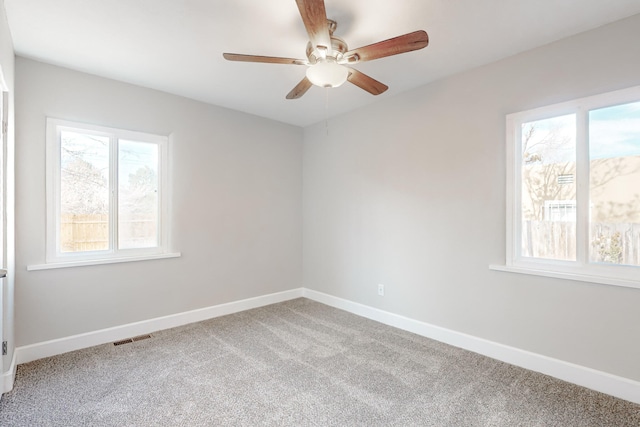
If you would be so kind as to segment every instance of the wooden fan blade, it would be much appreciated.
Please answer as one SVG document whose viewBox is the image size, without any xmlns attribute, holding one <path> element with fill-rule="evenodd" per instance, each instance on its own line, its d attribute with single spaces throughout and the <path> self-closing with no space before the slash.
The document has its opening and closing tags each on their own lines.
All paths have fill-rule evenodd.
<svg viewBox="0 0 640 427">
<path fill-rule="evenodd" d="M 428 34 L 424 31 L 420 30 L 373 44 L 348 51 L 344 55 L 348 63 L 354 63 L 362 61 L 368 61 L 399 54 L 421 49 L 427 46 L 429 42 Z"/>
<path fill-rule="evenodd" d="M 307 65 L 308 61 L 300 59 L 289 58 L 275 57 L 265 56 L 249 55 L 230 53 L 223 53 L 223 57 L 228 60 L 232 61 L 251 62 L 263 63 L 284 64 Z"/>
<path fill-rule="evenodd" d="M 331 52 L 331 42 L 325 7 L 324 0 L 296 0 L 297 5 L 305 27 L 309 36 L 311 44 L 315 47 L 319 46 L 324 47 L 327 51 Z"/>
<path fill-rule="evenodd" d="M 305 77 L 301 82 L 297 85 L 287 94 L 286 99 L 297 99 L 303 96 L 313 84 Z"/>
<path fill-rule="evenodd" d="M 349 72 L 348 81 L 373 95 L 378 95 L 386 91 L 389 87 L 384 84 L 355 69 L 349 68 Z"/>
</svg>

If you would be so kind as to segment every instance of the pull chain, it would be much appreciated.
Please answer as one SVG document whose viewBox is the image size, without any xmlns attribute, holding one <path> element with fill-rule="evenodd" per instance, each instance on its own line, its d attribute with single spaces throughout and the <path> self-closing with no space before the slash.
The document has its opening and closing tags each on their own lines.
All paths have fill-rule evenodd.
<svg viewBox="0 0 640 427">
<path fill-rule="evenodd" d="M 325 88 L 325 125 L 326 135 L 328 138 L 329 134 L 329 124 L 328 120 L 329 116 L 329 89 L 330 91 L 329 87 Z"/>
</svg>

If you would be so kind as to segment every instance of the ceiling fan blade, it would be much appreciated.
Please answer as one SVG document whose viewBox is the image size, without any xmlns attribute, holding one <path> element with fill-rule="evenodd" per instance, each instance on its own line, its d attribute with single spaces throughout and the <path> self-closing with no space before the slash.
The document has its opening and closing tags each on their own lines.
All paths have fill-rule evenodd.
<svg viewBox="0 0 640 427">
<path fill-rule="evenodd" d="M 369 45 L 351 50 L 344 54 L 347 63 L 354 63 L 364 61 L 368 61 L 399 54 L 421 49 L 427 46 L 429 42 L 429 37 L 425 31 L 421 30 Z"/>
<path fill-rule="evenodd" d="M 313 84 L 305 77 L 302 81 L 301 81 L 287 94 L 286 99 L 297 99 L 303 96 Z"/>
<path fill-rule="evenodd" d="M 378 95 L 385 92 L 389 87 L 382 83 L 355 69 L 350 68 L 349 71 L 348 81 L 373 95 Z"/>
<path fill-rule="evenodd" d="M 297 5 L 305 27 L 309 36 L 311 44 L 315 47 L 319 46 L 324 47 L 327 51 L 331 52 L 331 40 L 328 25 L 324 0 L 296 0 Z"/>
<path fill-rule="evenodd" d="M 250 55 L 230 53 L 223 53 L 223 57 L 228 60 L 232 61 L 251 62 L 263 63 L 284 64 L 307 65 L 308 61 L 306 60 L 290 58 L 274 57 L 266 56 Z"/>
</svg>

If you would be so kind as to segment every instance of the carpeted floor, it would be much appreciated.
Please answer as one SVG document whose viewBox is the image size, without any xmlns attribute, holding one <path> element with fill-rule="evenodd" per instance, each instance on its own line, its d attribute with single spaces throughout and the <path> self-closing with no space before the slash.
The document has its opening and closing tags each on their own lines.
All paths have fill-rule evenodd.
<svg viewBox="0 0 640 427">
<path fill-rule="evenodd" d="M 108 344 L 36 361 L 18 367 L 14 390 L 4 395 L 0 403 L 0 426 L 389 426 L 640 426 L 640 406 L 396 329 L 305 299 L 291 301 L 155 333 L 148 339 L 118 346 Z"/>
</svg>

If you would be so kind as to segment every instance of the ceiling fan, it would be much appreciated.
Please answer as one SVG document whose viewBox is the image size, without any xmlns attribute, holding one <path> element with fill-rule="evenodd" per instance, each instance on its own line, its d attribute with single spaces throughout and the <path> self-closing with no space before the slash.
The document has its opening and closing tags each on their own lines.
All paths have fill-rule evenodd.
<svg viewBox="0 0 640 427">
<path fill-rule="evenodd" d="M 421 49 L 427 46 L 429 41 L 427 33 L 421 30 L 355 49 L 349 50 L 345 41 L 333 35 L 337 25 L 335 21 L 327 19 L 324 0 L 295 0 L 310 40 L 307 45 L 306 53 L 307 59 L 300 59 L 228 53 L 223 54 L 225 59 L 232 61 L 303 65 L 308 66 L 305 77 L 287 94 L 286 99 L 297 99 L 304 95 L 313 84 L 322 87 L 337 87 L 347 81 L 374 95 L 379 95 L 387 90 L 388 86 L 349 66 L 359 62 L 368 61 Z"/>
</svg>

